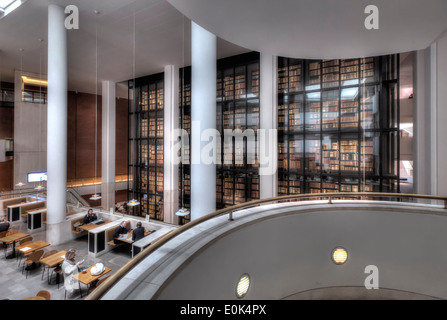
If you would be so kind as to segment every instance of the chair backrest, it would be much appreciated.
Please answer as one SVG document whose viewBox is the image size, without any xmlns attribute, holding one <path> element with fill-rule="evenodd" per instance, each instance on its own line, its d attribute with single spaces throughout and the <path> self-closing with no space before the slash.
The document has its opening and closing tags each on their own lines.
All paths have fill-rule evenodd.
<svg viewBox="0 0 447 320">
<path fill-rule="evenodd" d="M 6 236 L 7 236 L 19 233 L 19 231 L 17 230 L 11 230 L 9 231 L 8 231 Z"/>
<path fill-rule="evenodd" d="M 34 252 L 30 255 L 29 260 L 30 260 L 34 262 L 37 262 L 42 256 L 44 254 L 44 250 L 39 250 Z"/>
<path fill-rule="evenodd" d="M 9 231 L 3 231 L 5 232 L 0 232 L 0 238 L 6 237 L 6 236 L 8 232 Z"/>
<path fill-rule="evenodd" d="M 56 250 L 52 250 L 47 252 L 41 257 L 44 258 L 45 258 L 55 254 L 59 251 Z"/>
<path fill-rule="evenodd" d="M 20 241 L 20 245 L 22 245 L 26 243 L 32 242 L 33 238 L 34 237 L 29 237 L 25 238 L 21 240 Z"/>
<path fill-rule="evenodd" d="M 44 290 L 40 291 L 39 291 L 36 296 L 39 296 L 45 298 L 46 300 L 50 300 L 51 295 L 50 294 L 48 291 Z"/>
</svg>

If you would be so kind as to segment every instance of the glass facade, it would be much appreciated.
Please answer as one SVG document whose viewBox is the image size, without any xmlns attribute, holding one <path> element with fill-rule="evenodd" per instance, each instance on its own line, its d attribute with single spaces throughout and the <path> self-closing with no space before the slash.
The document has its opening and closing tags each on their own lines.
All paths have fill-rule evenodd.
<svg viewBox="0 0 447 320">
<path fill-rule="evenodd" d="M 380 57 L 339 60 L 299 60 L 279 57 L 278 62 L 278 195 L 309 193 L 375 191 L 380 192 L 399 192 L 399 120 L 399 84 L 398 55 Z"/>
</svg>

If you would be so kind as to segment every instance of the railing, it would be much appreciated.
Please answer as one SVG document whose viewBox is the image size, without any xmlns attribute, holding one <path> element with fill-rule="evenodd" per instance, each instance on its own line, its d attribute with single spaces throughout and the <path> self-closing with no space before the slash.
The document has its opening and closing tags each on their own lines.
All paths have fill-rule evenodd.
<svg viewBox="0 0 447 320">
<path fill-rule="evenodd" d="M 309 194 L 289 195 L 253 201 L 222 209 L 192 221 L 158 239 L 119 269 L 116 273 L 111 276 L 88 296 L 85 300 L 98 300 L 116 283 L 135 266 L 157 249 L 180 234 L 202 223 L 211 219 L 225 214 L 229 214 L 229 221 L 233 221 L 233 212 L 270 203 L 287 202 L 309 198 L 327 199 L 329 204 L 337 205 L 332 200 L 342 198 L 383 198 L 400 200 L 407 199 L 417 199 L 443 201 L 443 208 L 447 210 L 447 197 L 426 195 L 403 194 L 397 193 L 373 193 L 369 192 L 351 193 L 323 193 Z"/>
<path fill-rule="evenodd" d="M 71 201 L 73 205 L 78 205 L 78 204 L 82 206 L 87 207 L 89 206 L 88 202 L 79 195 L 74 189 L 70 188 L 68 188 L 67 191 L 67 202 Z"/>
<path fill-rule="evenodd" d="M 67 181 L 67 187 L 72 188 L 88 186 L 96 185 L 100 185 L 102 182 L 101 176 L 96 178 L 86 178 L 78 179 Z M 115 181 L 116 183 L 123 182 L 132 181 L 132 176 L 124 175 L 120 175 L 115 177 Z"/>
<path fill-rule="evenodd" d="M 26 189 L 21 189 L 10 191 L 4 191 L 0 192 L 0 200 L 16 198 L 21 197 L 30 196 L 34 196 L 37 194 L 40 196 L 46 197 L 46 191 L 40 191 L 36 190 L 33 188 L 28 188 Z"/>
</svg>

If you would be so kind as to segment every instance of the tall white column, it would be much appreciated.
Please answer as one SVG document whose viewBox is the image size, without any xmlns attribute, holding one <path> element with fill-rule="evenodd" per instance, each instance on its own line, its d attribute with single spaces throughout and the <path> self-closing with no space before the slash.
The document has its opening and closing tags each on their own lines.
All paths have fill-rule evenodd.
<svg viewBox="0 0 447 320">
<path fill-rule="evenodd" d="M 116 120 L 116 86 L 114 82 L 108 81 L 103 81 L 102 86 L 102 183 L 101 194 L 102 198 L 101 205 L 103 209 L 110 210 L 110 208 L 114 208 L 115 198 L 115 170 Z M 127 152 L 127 150 L 121 150 L 121 152 Z"/>
<path fill-rule="evenodd" d="M 178 210 L 179 202 L 179 167 L 175 160 L 177 155 L 176 155 L 174 150 L 175 138 L 175 130 L 179 128 L 179 69 L 173 65 L 165 66 L 164 77 L 164 149 L 164 198 L 163 202 L 164 216 L 164 222 L 177 225 L 178 219 L 175 214 Z"/>
<path fill-rule="evenodd" d="M 66 220 L 66 200 L 67 178 L 67 63 L 67 36 L 64 24 L 65 18 L 64 9 L 56 5 L 49 5 L 48 10 L 48 109 L 47 162 L 48 171 L 47 194 L 47 241 L 54 245 L 60 243 L 64 233 L 65 232 L 56 226 Z"/>
<path fill-rule="evenodd" d="M 264 130 L 266 139 L 259 151 L 261 155 L 260 162 L 260 199 L 264 199 L 277 196 L 277 152 L 278 154 L 277 132 L 277 57 L 269 54 L 261 53 L 260 58 L 260 130 Z"/>
<path fill-rule="evenodd" d="M 204 133 L 204 142 L 201 138 L 205 130 L 211 129 L 215 131 L 216 127 L 216 94 L 217 58 L 216 54 L 217 48 L 217 37 L 193 22 L 192 22 L 192 28 L 191 32 L 192 42 L 192 60 L 191 105 L 191 218 L 192 221 L 216 210 L 216 165 L 215 161 L 209 162 L 209 153 L 205 152 L 204 157 L 202 157 L 202 150 L 210 145 L 217 145 L 217 137 L 209 136 L 210 131 Z M 215 153 L 212 157 L 216 158 Z"/>
</svg>

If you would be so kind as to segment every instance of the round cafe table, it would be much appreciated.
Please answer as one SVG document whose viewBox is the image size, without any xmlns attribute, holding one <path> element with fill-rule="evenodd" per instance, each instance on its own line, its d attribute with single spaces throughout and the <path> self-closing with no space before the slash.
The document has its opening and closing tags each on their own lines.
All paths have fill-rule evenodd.
<svg viewBox="0 0 447 320">
<path fill-rule="evenodd" d="M 33 296 L 35 297 L 31 297 L 23 299 L 24 300 L 47 300 L 43 297 L 39 296 Z"/>
</svg>

